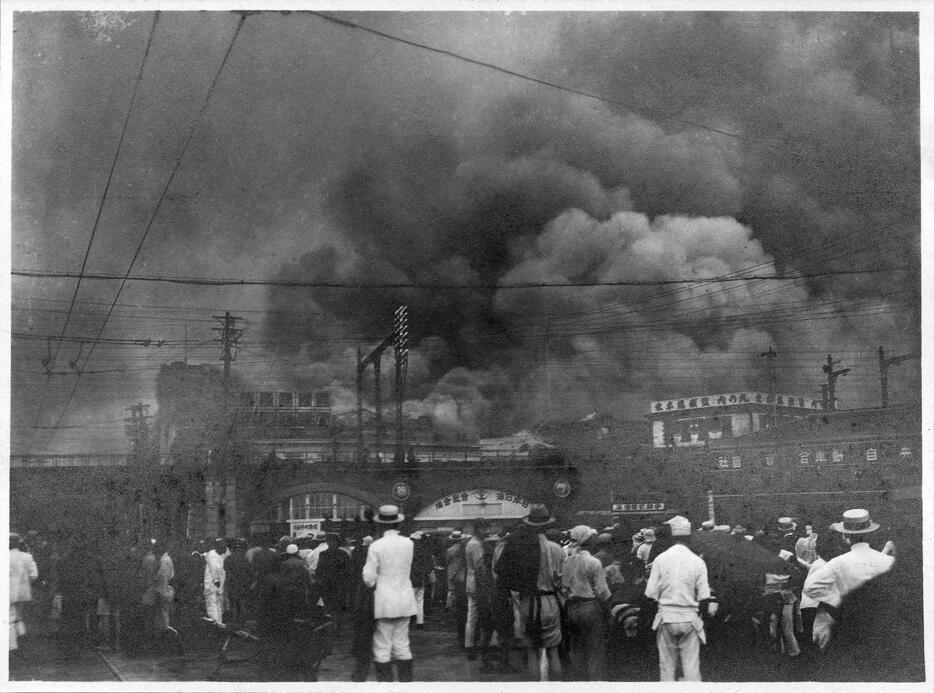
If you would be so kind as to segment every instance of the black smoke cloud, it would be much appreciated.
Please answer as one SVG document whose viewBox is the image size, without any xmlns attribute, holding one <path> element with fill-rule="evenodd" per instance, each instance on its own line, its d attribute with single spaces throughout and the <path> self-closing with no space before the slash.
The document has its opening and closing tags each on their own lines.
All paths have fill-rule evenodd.
<svg viewBox="0 0 934 693">
<path fill-rule="evenodd" d="M 779 388 L 818 398 L 824 354 L 916 350 L 920 342 L 917 17 L 909 14 L 621 14 L 552 15 L 554 41 L 531 71 L 606 97 L 615 104 L 506 79 L 472 90 L 462 80 L 490 78 L 439 67 L 418 87 L 438 108 L 369 119 L 355 154 L 330 175 L 323 189 L 320 228 L 309 234 L 309 250 L 280 271 L 281 279 L 341 283 L 360 288 L 315 288 L 296 301 L 295 289 L 271 290 L 267 332 L 311 365 L 287 374 L 299 384 L 332 388 L 350 406 L 356 343 L 369 349 L 389 333 L 393 308 L 409 305 L 412 341 L 407 410 L 472 433 L 499 433 L 546 418 L 580 417 L 597 410 L 638 416 L 654 398 L 766 386 L 763 351 L 771 345 L 780 353 Z M 866 275 L 715 285 L 508 289 L 515 282 L 662 282 L 744 272 L 759 274 L 901 267 Z M 862 372 L 837 385 L 842 408 L 876 404 L 877 385 L 868 360 Z M 366 289 L 369 283 L 472 285 L 464 289 Z M 917 377 L 900 371 L 889 386 L 913 397 L 920 391 Z M 374 88 L 372 110 L 384 106 Z"/>
</svg>

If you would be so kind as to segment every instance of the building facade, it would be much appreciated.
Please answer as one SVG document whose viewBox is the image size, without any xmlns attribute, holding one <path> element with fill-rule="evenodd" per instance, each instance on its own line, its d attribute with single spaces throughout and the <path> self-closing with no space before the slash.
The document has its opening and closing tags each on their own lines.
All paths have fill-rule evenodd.
<svg viewBox="0 0 934 693">
<path fill-rule="evenodd" d="M 823 409 L 822 402 L 809 397 L 780 394 L 773 395 L 759 392 L 739 391 L 726 393 L 652 401 L 647 417 L 652 423 L 653 446 L 658 448 L 671 447 L 703 447 L 710 441 L 740 437 L 807 416 Z"/>
</svg>

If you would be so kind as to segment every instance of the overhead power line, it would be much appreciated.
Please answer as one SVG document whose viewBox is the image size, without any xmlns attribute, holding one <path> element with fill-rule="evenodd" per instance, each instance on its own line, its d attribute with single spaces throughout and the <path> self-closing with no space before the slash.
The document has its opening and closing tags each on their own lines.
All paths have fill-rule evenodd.
<svg viewBox="0 0 934 693">
<path fill-rule="evenodd" d="M 146 46 L 141 60 L 138 74 L 131 93 L 130 102 L 123 122 L 121 131 L 96 215 L 70 304 L 62 327 L 61 336 L 64 339 L 77 298 L 83 275 L 86 269 L 92 246 L 97 233 L 114 174 L 138 92 L 152 44 L 160 14 L 156 10 L 153 20 Z M 49 368 L 53 370 L 61 342 L 58 343 Z"/>
<path fill-rule="evenodd" d="M 766 280 L 791 281 L 817 277 L 870 274 L 905 271 L 906 267 L 882 267 L 869 269 L 829 270 L 803 273 L 737 276 L 729 275 L 683 279 L 655 280 L 598 280 L 558 282 L 525 282 L 503 283 L 481 282 L 455 283 L 431 282 L 337 282 L 263 279 L 207 278 L 100 273 L 82 275 L 85 280 L 116 280 L 214 286 L 273 286 L 299 288 L 366 289 L 417 289 L 440 290 L 489 289 L 504 290 L 546 288 L 568 288 L 634 286 L 658 286 L 715 283 L 727 283 Z M 73 272 L 32 270 L 11 270 L 12 275 L 33 278 L 66 278 L 79 276 Z"/>
<path fill-rule="evenodd" d="M 124 275 L 118 277 L 121 281 L 107 314 L 98 331 L 95 341 L 91 343 L 83 365 L 77 366 L 76 370 L 78 377 L 87 368 L 96 346 L 102 335 L 125 287 L 142 250 L 162 207 L 163 203 L 194 137 L 196 130 L 201 122 L 226 66 L 247 16 L 242 14 L 231 37 L 226 50 L 205 95 L 203 102 L 199 110 L 177 157 L 173 168 L 163 188 Z M 81 378 L 76 378 L 72 387 L 64 402 L 59 415 L 54 423 L 57 424 L 65 414 L 77 390 Z"/>
</svg>

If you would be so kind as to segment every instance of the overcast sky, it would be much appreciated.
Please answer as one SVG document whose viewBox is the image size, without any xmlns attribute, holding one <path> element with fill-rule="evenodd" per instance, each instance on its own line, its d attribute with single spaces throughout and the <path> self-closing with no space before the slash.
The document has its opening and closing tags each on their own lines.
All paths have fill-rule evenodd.
<svg viewBox="0 0 934 693">
<path fill-rule="evenodd" d="M 12 118 L 12 452 L 123 452 L 126 408 L 142 401 L 156 415 L 155 380 L 159 365 L 178 360 L 221 365 L 213 316 L 231 311 L 244 331 L 234 368 L 246 389 L 330 389 L 339 408 L 352 407 L 356 347 L 371 348 L 390 332 L 394 307 L 404 302 L 412 312 L 407 411 L 481 436 L 507 433 L 551 418 L 574 419 L 599 411 L 638 420 L 652 399 L 768 388 L 765 350 L 775 349 L 779 391 L 818 399 L 828 353 L 851 371 L 836 382 L 840 409 L 880 404 L 878 347 L 893 355 L 920 351 L 920 210 L 918 22 L 916 14 L 804 13 L 330 13 L 342 23 L 309 14 L 197 12 L 130 13 L 33 12 L 14 15 Z M 919 360 L 892 367 L 889 385 L 892 402 L 920 402 Z M 759 277 L 739 282 L 672 284 L 679 279 Z M 193 285 L 193 279 L 249 280 L 244 286 Z M 178 277 L 187 283 L 141 281 L 145 277 Z"/>
</svg>

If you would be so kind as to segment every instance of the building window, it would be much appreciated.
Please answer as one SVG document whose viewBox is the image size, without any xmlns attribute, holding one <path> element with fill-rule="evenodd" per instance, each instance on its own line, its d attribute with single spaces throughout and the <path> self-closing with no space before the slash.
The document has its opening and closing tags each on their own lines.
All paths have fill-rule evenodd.
<svg viewBox="0 0 934 693">
<path fill-rule="evenodd" d="M 239 402 L 241 407 L 252 407 L 254 404 L 253 392 L 243 392 L 239 394 Z"/>
<path fill-rule="evenodd" d="M 720 429 L 722 438 L 732 438 L 732 417 L 726 416 L 719 420 L 720 425 Z"/>
<path fill-rule="evenodd" d="M 278 395 L 278 407 L 292 407 L 292 392 L 279 392 Z"/>
<path fill-rule="evenodd" d="M 298 393 L 298 407 L 313 407 L 313 395 L 310 393 Z"/>
<path fill-rule="evenodd" d="M 273 393 L 269 392 L 261 392 L 259 395 L 259 401 L 258 406 L 263 407 L 273 407 Z"/>
</svg>

